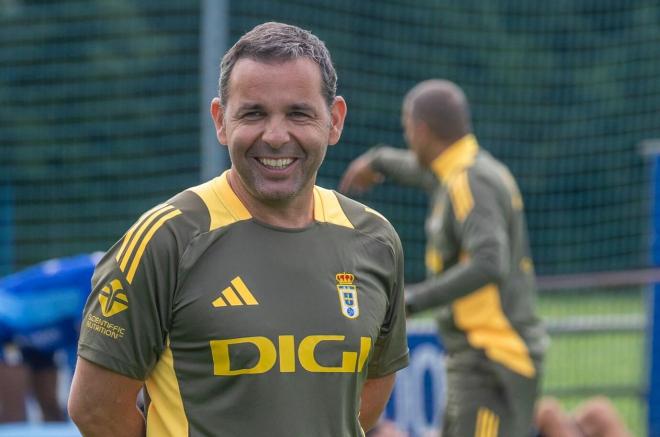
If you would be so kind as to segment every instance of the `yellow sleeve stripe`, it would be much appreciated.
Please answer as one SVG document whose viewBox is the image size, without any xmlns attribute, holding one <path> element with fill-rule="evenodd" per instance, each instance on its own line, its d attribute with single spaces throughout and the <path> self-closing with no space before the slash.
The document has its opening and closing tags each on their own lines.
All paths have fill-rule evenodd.
<svg viewBox="0 0 660 437">
<path fill-rule="evenodd" d="M 130 255 L 127 256 L 127 252 L 130 253 L 135 245 L 140 236 L 146 222 L 151 222 L 157 213 L 166 208 L 171 209 L 173 208 L 168 205 L 157 205 L 157 206 L 146 212 L 128 231 L 125 235 L 121 246 L 116 256 L 116 261 L 120 264 L 120 259 L 125 258 L 124 267 Z M 134 241 L 132 239 L 137 229 L 140 229 Z M 132 241 L 130 248 L 126 251 L 128 244 Z"/>
<path fill-rule="evenodd" d="M 477 416 L 477 420 L 475 428 L 475 437 L 498 437 L 499 417 L 493 412 L 487 408 L 479 408 Z"/>
<path fill-rule="evenodd" d="M 464 171 L 459 174 L 456 177 L 449 185 L 449 192 L 455 215 L 457 220 L 461 222 L 464 221 L 474 207 L 474 201 L 469 184 L 467 171 Z"/>
<path fill-rule="evenodd" d="M 127 282 L 131 284 L 138 267 L 145 250 L 149 242 L 157 230 L 168 220 L 181 214 L 180 210 L 176 209 L 159 218 L 149 229 L 142 241 L 134 257 L 127 275 Z M 124 272 L 124 268 L 120 269 Z"/>
</svg>

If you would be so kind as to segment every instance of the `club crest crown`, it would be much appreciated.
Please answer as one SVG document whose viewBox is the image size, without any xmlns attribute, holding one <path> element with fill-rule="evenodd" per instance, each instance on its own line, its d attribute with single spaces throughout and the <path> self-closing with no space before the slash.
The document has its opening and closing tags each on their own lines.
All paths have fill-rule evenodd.
<svg viewBox="0 0 660 437">
<path fill-rule="evenodd" d="M 352 273 L 343 272 L 341 273 L 336 274 L 336 279 L 339 284 L 346 285 L 352 285 L 354 281 L 355 277 Z"/>
</svg>

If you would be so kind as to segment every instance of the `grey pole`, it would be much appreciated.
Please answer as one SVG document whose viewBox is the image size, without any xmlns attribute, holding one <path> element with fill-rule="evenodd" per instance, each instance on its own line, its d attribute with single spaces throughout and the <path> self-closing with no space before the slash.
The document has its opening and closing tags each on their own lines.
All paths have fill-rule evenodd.
<svg viewBox="0 0 660 437">
<path fill-rule="evenodd" d="M 200 170 L 200 181 L 206 181 L 218 175 L 230 166 L 228 154 L 225 147 L 220 145 L 216 137 L 215 129 L 209 114 L 210 102 L 217 94 L 220 61 L 223 54 L 229 47 L 228 43 L 229 37 L 229 0 L 203 0 L 201 4 L 201 33 L 200 37 L 201 59 L 201 71 L 200 78 L 201 82 L 200 123 L 200 141 L 201 145 L 200 156 L 201 161 Z"/>
</svg>

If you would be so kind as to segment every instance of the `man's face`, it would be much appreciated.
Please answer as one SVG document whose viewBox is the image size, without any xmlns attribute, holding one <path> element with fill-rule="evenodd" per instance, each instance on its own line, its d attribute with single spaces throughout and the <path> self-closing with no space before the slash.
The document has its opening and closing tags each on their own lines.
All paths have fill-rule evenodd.
<svg viewBox="0 0 660 437">
<path fill-rule="evenodd" d="M 336 144 L 340 138 L 347 106 L 341 97 L 336 97 L 333 107 L 329 109 L 321 92 L 321 73 L 318 65 L 311 60 L 303 58 L 289 61 L 266 63 L 243 57 L 236 63 L 232 71 L 226 105 L 222 108 L 218 99 L 214 99 L 211 110 L 220 142 L 228 146 L 233 170 L 239 177 L 232 179 L 242 185 L 234 188 L 244 192 L 253 201 L 270 204 L 293 199 L 302 194 L 310 193 L 315 182 L 317 172 L 324 158 L 327 146 Z"/>
<path fill-rule="evenodd" d="M 409 148 L 415 155 L 419 164 L 426 167 L 426 150 L 424 142 L 424 136 L 419 122 L 413 119 L 408 109 L 404 106 L 402 113 L 402 125 L 406 142 Z"/>
</svg>

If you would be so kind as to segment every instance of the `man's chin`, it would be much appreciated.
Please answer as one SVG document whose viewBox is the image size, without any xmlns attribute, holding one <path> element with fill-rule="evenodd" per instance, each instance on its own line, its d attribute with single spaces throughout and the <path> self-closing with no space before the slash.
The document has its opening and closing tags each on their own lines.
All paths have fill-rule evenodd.
<svg viewBox="0 0 660 437">
<path fill-rule="evenodd" d="M 269 203 L 285 202 L 294 199 L 300 192 L 301 190 L 290 187 L 274 187 L 271 186 L 267 187 L 258 187 L 256 194 L 258 199 L 264 202 Z"/>
</svg>

